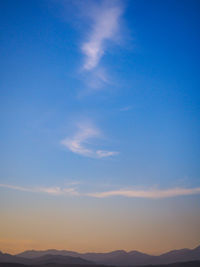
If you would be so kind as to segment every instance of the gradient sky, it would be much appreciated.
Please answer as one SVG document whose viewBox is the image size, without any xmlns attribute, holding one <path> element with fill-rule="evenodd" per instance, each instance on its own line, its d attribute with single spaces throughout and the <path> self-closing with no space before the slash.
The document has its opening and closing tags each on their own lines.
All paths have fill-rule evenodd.
<svg viewBox="0 0 200 267">
<path fill-rule="evenodd" d="M 52 248 L 82 251 L 109 251 L 118 249 L 135 250 L 156 254 L 172 249 L 187 247 L 192 248 L 199 245 L 200 235 L 199 227 L 200 223 L 200 143 L 199 138 L 200 130 L 199 55 L 200 39 L 199 35 L 200 17 L 200 1 L 170 0 L 165 1 L 153 0 L 118 1 L 86 0 L 0 0 L 1 45 L 0 62 L 0 108 L 1 114 L 0 149 L 0 209 L 1 213 L 0 228 L 0 251 L 15 253 L 27 249 L 43 249 Z"/>
</svg>

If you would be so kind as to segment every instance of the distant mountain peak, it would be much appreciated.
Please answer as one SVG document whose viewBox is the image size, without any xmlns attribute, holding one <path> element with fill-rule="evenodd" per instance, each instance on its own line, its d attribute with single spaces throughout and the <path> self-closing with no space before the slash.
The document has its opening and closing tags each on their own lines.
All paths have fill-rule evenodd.
<svg viewBox="0 0 200 267">
<path fill-rule="evenodd" d="M 110 254 L 126 254 L 128 253 L 124 250 L 116 250 L 114 251 L 108 253 Z"/>
<path fill-rule="evenodd" d="M 135 250 L 131 251 L 127 254 L 132 255 L 148 255 L 148 254 Z"/>
</svg>

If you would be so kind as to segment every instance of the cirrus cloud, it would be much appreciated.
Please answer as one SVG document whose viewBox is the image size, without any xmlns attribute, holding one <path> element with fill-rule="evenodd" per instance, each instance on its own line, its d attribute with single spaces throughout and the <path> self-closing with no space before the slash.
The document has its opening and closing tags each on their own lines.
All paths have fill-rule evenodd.
<svg viewBox="0 0 200 267">
<path fill-rule="evenodd" d="M 90 140 L 96 138 L 100 138 L 101 134 L 99 130 L 92 125 L 90 124 L 85 124 L 83 123 L 78 125 L 78 130 L 72 137 L 68 137 L 62 140 L 61 143 L 63 145 L 69 150 L 74 153 L 77 154 L 88 157 L 95 158 L 103 158 L 113 156 L 119 154 L 119 152 L 113 151 L 101 150 L 97 150 L 90 148 L 86 147 L 88 146 Z"/>
<path fill-rule="evenodd" d="M 177 188 L 158 190 L 122 190 L 124 189 L 118 190 L 109 191 L 93 193 L 88 194 L 88 196 L 99 198 L 103 198 L 115 196 L 119 196 L 133 198 L 150 198 L 154 199 L 165 198 L 180 196 L 192 195 L 196 194 L 200 194 L 200 187 L 196 187 L 198 188 Z"/>
<path fill-rule="evenodd" d="M 88 14 L 92 18 L 93 24 L 92 29 L 89 35 L 88 40 L 83 43 L 81 47 L 82 52 L 86 57 L 85 63 L 83 69 L 88 71 L 91 70 L 97 66 L 101 58 L 105 53 L 106 48 L 105 47 L 105 41 L 111 41 L 115 40 L 120 28 L 120 18 L 123 12 L 122 4 L 118 1 L 101 1 L 99 5 L 94 8 L 92 14 Z"/>
<path fill-rule="evenodd" d="M 73 188 L 52 187 L 27 187 L 12 185 L 4 184 L 0 184 L 0 187 L 20 191 L 38 193 L 43 193 L 56 196 L 62 196 L 60 195 L 71 196 L 77 196 L 97 198 L 118 197 L 138 198 L 153 199 L 169 198 L 183 196 L 195 195 L 200 194 L 200 187 L 192 188 L 182 188 L 160 189 L 156 189 L 152 190 L 152 189 L 143 190 L 123 189 L 106 191 L 102 192 L 93 192 L 87 193 L 79 191 L 77 188 Z"/>
<path fill-rule="evenodd" d="M 0 187 L 16 190 L 20 191 L 36 193 L 44 193 L 52 195 L 65 195 L 63 194 L 72 195 L 79 195 L 78 191 L 74 188 L 63 188 L 56 186 L 58 187 L 27 187 L 19 186 L 4 184 L 0 184 Z"/>
</svg>

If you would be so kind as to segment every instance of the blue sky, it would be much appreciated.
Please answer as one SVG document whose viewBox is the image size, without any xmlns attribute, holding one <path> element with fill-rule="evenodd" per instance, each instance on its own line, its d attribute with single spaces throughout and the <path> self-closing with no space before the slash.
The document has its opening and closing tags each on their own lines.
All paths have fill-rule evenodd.
<svg viewBox="0 0 200 267">
<path fill-rule="evenodd" d="M 194 200 L 199 200 L 200 187 L 199 176 L 199 153 L 200 149 L 199 134 L 200 130 L 199 55 L 200 40 L 199 35 L 199 1 L 142 1 L 76 1 L 10 0 L 1 2 L 1 45 L 0 66 L 1 84 L 0 88 L 1 102 L 0 163 L 1 167 L 0 182 L 2 191 L 29 193 L 33 196 L 44 193 L 44 198 L 52 195 L 70 197 L 85 197 L 91 199 L 113 197 L 130 197 L 132 202 L 137 198 L 165 198 L 177 196 L 194 195 Z"/>
</svg>

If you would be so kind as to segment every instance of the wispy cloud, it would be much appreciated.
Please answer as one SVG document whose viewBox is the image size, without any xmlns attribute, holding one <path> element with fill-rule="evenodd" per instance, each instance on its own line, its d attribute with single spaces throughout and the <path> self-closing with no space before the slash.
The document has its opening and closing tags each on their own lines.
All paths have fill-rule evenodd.
<svg viewBox="0 0 200 267">
<path fill-rule="evenodd" d="M 120 196 L 132 198 L 148 198 L 152 199 L 167 198 L 179 196 L 184 196 L 189 195 L 200 194 L 200 187 L 198 188 L 189 188 L 191 189 L 183 188 L 175 188 L 163 190 L 118 190 L 102 192 L 93 193 L 89 193 L 88 196 L 99 198 L 103 198 L 115 196 Z"/>
<path fill-rule="evenodd" d="M 192 188 L 175 188 L 159 190 L 160 189 L 154 190 L 121 190 L 123 189 L 110 191 L 100 192 L 93 192 L 87 193 L 77 190 L 77 188 L 73 188 L 51 187 L 38 187 L 34 188 L 28 187 L 30 188 L 18 186 L 5 184 L 0 184 L 0 187 L 16 190 L 21 191 L 39 193 L 43 193 L 51 195 L 60 196 L 60 195 L 73 196 L 91 197 L 98 198 L 104 198 L 118 196 L 132 198 L 138 198 L 155 199 L 168 198 L 182 196 L 186 196 L 200 194 L 200 187 Z"/>
<path fill-rule="evenodd" d="M 12 185 L 4 184 L 0 184 L 0 188 L 1 187 L 7 188 L 20 191 L 31 192 L 40 193 L 44 193 L 52 195 L 65 195 L 63 194 L 72 195 L 79 195 L 78 191 L 74 188 L 70 188 L 52 187 L 25 187 Z"/>
<path fill-rule="evenodd" d="M 90 124 L 83 124 L 83 123 L 78 125 L 78 130 L 72 137 L 68 137 L 61 141 L 62 146 L 63 145 L 69 150 L 74 153 L 79 154 L 83 156 L 95 158 L 103 158 L 116 155 L 119 153 L 115 151 L 99 150 L 95 150 L 87 147 L 89 143 L 90 140 L 95 138 L 99 138 L 102 136 L 101 135 L 100 131 Z"/>
<path fill-rule="evenodd" d="M 112 41 L 116 39 L 116 35 L 118 34 L 120 26 L 120 18 L 123 12 L 122 4 L 118 1 L 106 0 L 108 1 L 99 1 L 98 3 L 99 5 L 94 8 L 92 14 L 89 14 L 93 21 L 92 31 L 90 32 L 88 40 L 82 44 L 81 49 L 84 54 L 86 58 L 85 63 L 83 67 L 84 70 L 91 70 L 97 66 L 101 58 L 105 53 L 106 48 L 104 43 L 109 40 Z"/>
<path fill-rule="evenodd" d="M 89 92 L 91 88 L 93 90 L 98 90 L 103 88 L 105 84 L 110 85 L 114 84 L 113 83 L 103 67 L 98 67 L 88 73 L 83 77 L 86 84 L 87 84 L 88 90 Z"/>
</svg>

